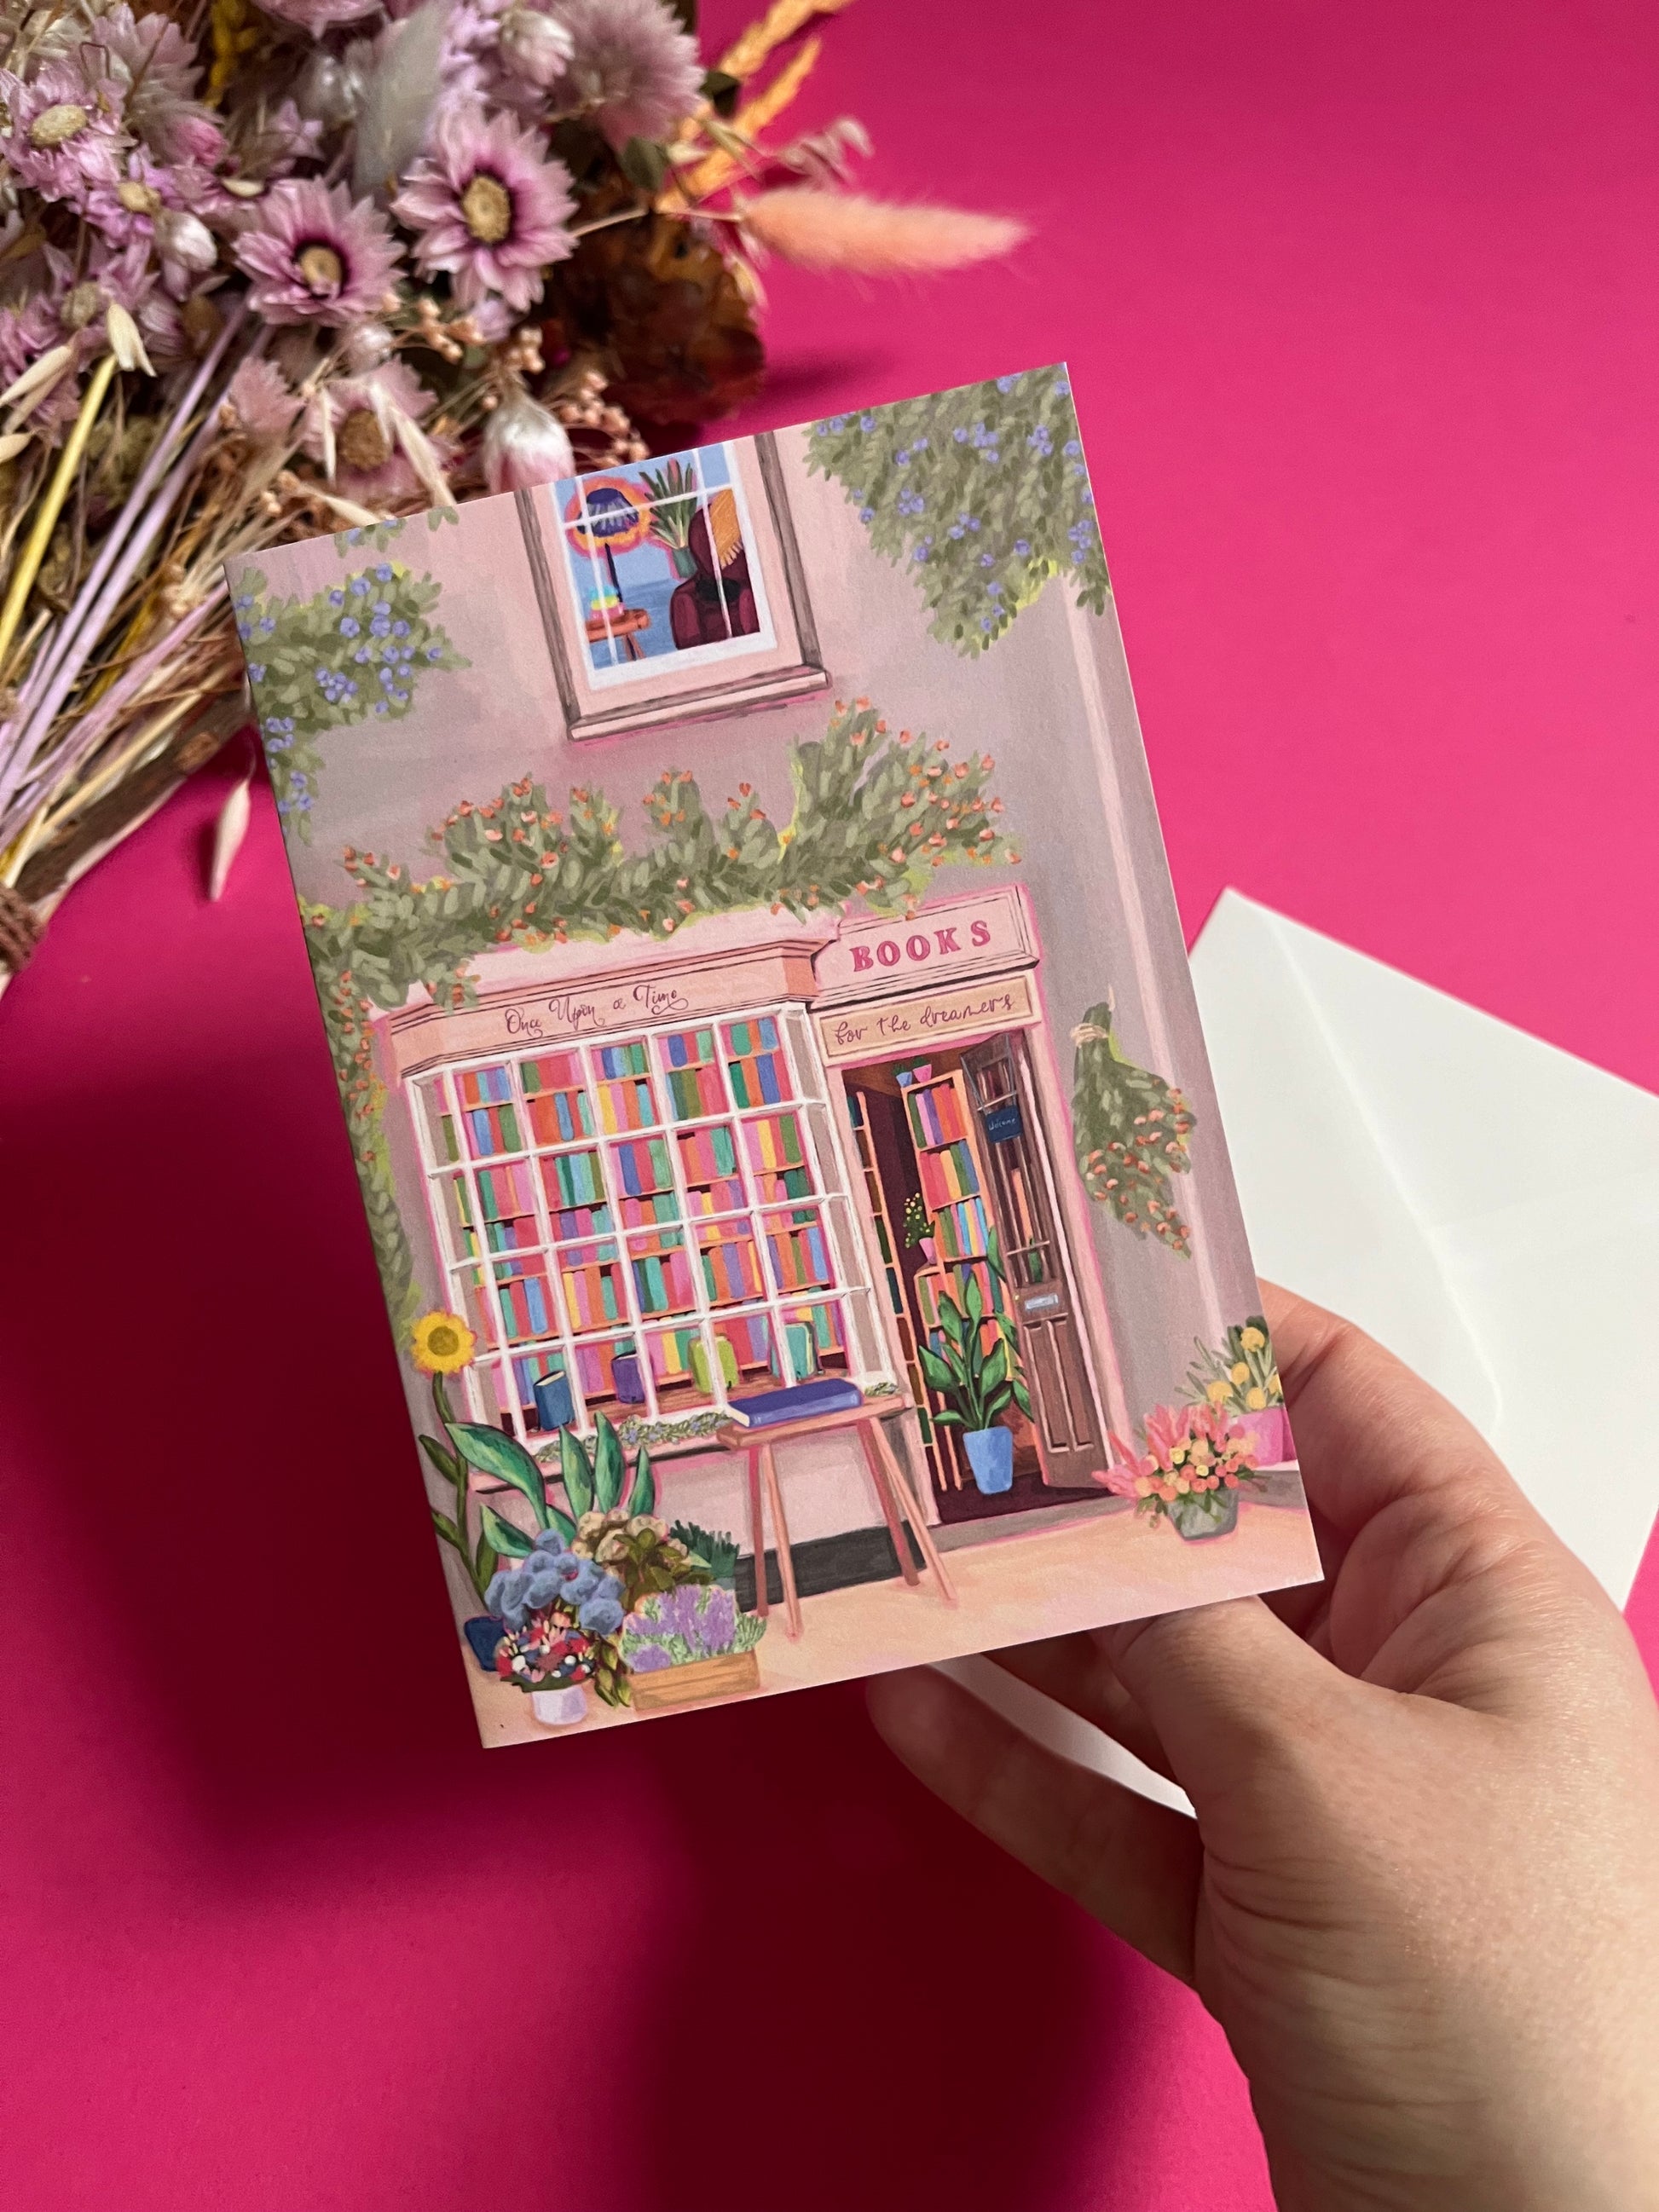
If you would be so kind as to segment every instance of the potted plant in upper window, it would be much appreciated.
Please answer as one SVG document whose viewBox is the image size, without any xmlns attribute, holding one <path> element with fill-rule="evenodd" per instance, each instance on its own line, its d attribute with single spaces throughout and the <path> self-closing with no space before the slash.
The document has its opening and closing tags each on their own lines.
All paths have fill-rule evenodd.
<svg viewBox="0 0 1659 2212">
<path fill-rule="evenodd" d="M 1257 1443 L 1257 1464 L 1266 1466 L 1285 1463 L 1294 1457 L 1294 1447 L 1265 1316 L 1255 1315 L 1230 1328 L 1219 1349 L 1197 1343 L 1198 1356 L 1188 1370 L 1188 1383 L 1192 1399 L 1233 1414 Z"/>
<path fill-rule="evenodd" d="M 962 1304 L 949 1295 L 939 1297 L 939 1327 L 931 1344 L 919 1344 L 918 1353 L 926 1382 L 945 1402 L 934 1417 L 940 1425 L 959 1427 L 975 1485 L 983 1495 L 1008 1492 L 1012 1483 L 1013 1434 L 999 1419 L 1012 1405 L 1029 1416 L 1031 1404 L 1019 1368 L 1012 1325 L 1004 1317 L 987 1316 L 977 1273 L 969 1273 Z M 988 1353 L 984 1342 L 988 1317 L 1000 1331 Z"/>
</svg>

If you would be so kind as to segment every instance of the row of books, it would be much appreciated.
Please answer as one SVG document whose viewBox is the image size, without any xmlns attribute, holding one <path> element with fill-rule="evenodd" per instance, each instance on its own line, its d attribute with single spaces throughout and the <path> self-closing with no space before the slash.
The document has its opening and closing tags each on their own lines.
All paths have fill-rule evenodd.
<svg viewBox="0 0 1659 2212">
<path fill-rule="evenodd" d="M 611 1158 L 626 1194 L 636 1197 L 673 1189 L 672 1166 L 666 1142 L 660 1137 L 623 1143 L 611 1148 Z"/>
<path fill-rule="evenodd" d="M 988 1251 L 990 1221 L 983 1198 L 975 1196 L 945 1206 L 934 1214 L 934 1231 L 940 1255 L 952 1260 L 981 1257 Z"/>
<path fill-rule="evenodd" d="M 697 1121 L 725 1111 L 726 1103 L 718 1066 L 713 1064 L 670 1070 L 667 1079 L 674 1117 L 680 1121 Z"/>
<path fill-rule="evenodd" d="M 486 1158 L 497 1153 L 519 1152 L 524 1150 L 515 1106 L 508 1104 L 471 1106 L 464 1110 L 470 1152 L 474 1158 Z"/>
<path fill-rule="evenodd" d="M 763 1204 L 775 1204 L 809 1198 L 814 1194 L 811 1176 L 805 1167 L 790 1169 L 760 1179 L 758 1194 Z"/>
<path fill-rule="evenodd" d="M 572 1089 L 553 1091 L 528 1098 L 528 1109 L 534 1140 L 538 1145 L 555 1145 L 591 1137 L 595 1132 L 590 1097 L 585 1090 Z"/>
<path fill-rule="evenodd" d="M 734 1133 L 729 1124 L 717 1124 L 708 1127 L 681 1133 L 678 1139 L 683 1172 L 689 1185 L 709 1184 L 717 1179 L 735 1177 L 738 1170 Z"/>
<path fill-rule="evenodd" d="M 746 1234 L 704 1245 L 701 1255 L 706 1293 L 711 1305 L 740 1303 L 757 1298 L 763 1294 L 757 1257 L 752 1240 Z"/>
<path fill-rule="evenodd" d="M 913 1088 L 906 1093 L 906 1103 L 913 1135 L 920 1146 L 934 1147 L 964 1139 L 968 1133 L 959 1088 L 954 1080 L 947 1077 L 924 1088 Z"/>
<path fill-rule="evenodd" d="M 936 1213 L 956 1200 L 979 1194 L 980 1184 L 972 1150 L 965 1139 L 953 1142 L 939 1150 L 917 1154 L 923 1198 L 930 1211 Z"/>
<path fill-rule="evenodd" d="M 775 1275 L 782 1291 L 827 1286 L 832 1280 L 826 1243 L 822 1228 L 815 1219 L 804 1225 L 786 1230 L 777 1228 L 768 1234 L 768 1246 Z"/>
<path fill-rule="evenodd" d="M 464 1108 L 512 1102 L 514 1095 L 510 1071 L 505 1065 L 464 1071 L 456 1077 L 459 1096 Z"/>
<path fill-rule="evenodd" d="M 599 1085 L 598 1092 L 600 1127 L 607 1135 L 654 1126 L 657 1118 L 651 1084 L 647 1076 L 605 1080 Z"/>
<path fill-rule="evenodd" d="M 694 1305 L 686 1255 L 680 1251 L 635 1256 L 632 1261 L 635 1295 L 641 1314 L 647 1316 L 688 1310 Z"/>
<path fill-rule="evenodd" d="M 678 1200 L 671 1191 L 649 1194 L 638 1198 L 624 1198 L 622 1208 L 623 1225 L 629 1230 L 675 1223 L 679 1219 Z"/>
<path fill-rule="evenodd" d="M 608 1079 L 644 1075 L 650 1072 L 647 1048 L 643 1039 L 599 1047 L 595 1054 L 601 1075 Z"/>
<path fill-rule="evenodd" d="M 764 1118 L 746 1125 L 751 1158 L 757 1164 L 772 1170 L 803 1165 L 805 1154 L 799 1115 L 789 1113 Z"/>
<path fill-rule="evenodd" d="M 497 1279 L 496 1291 L 506 1333 L 511 1340 L 547 1336 L 556 1331 L 545 1279 L 539 1273 Z"/>
<path fill-rule="evenodd" d="M 733 1100 L 741 1109 L 781 1103 L 791 1096 L 779 1053 L 765 1052 L 727 1063 Z"/>
</svg>

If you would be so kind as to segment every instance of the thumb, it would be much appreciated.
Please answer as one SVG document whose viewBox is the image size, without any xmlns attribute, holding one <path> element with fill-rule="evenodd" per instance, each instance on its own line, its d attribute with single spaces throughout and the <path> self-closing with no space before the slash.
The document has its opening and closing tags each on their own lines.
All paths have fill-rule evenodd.
<svg viewBox="0 0 1659 2212">
<path fill-rule="evenodd" d="M 1102 1632 L 1102 1640 L 1119 1680 L 1152 1725 L 1176 1778 L 1201 1813 L 1204 1802 L 1243 1781 L 1267 1752 L 1322 1728 L 1349 1685 L 1338 1669 L 1309 1646 L 1257 1597 L 1247 1597 L 1119 1625 Z"/>
</svg>

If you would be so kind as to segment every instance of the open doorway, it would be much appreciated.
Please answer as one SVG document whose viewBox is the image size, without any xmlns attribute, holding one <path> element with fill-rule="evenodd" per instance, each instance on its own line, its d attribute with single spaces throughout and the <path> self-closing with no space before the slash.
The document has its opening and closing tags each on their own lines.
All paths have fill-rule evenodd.
<svg viewBox="0 0 1659 2212">
<path fill-rule="evenodd" d="M 1054 1164 L 1020 1031 L 1009 1031 L 979 1045 L 847 1067 L 843 1073 L 865 1187 L 910 1392 L 918 1406 L 928 1468 L 944 1522 L 973 1520 L 1073 1502 L 1106 1462 L 1103 1425 L 1054 1186 Z M 947 1326 L 958 1331 L 975 1301 L 981 1309 L 980 1349 L 988 1358 L 1000 1340 L 1030 1407 L 1006 1406 L 996 1420 L 1012 1437 L 1012 1480 L 1006 1490 L 986 1492 L 976 1478 L 961 1428 L 937 1418 L 952 1401 L 923 1375 L 921 1346 L 943 1351 Z"/>
</svg>

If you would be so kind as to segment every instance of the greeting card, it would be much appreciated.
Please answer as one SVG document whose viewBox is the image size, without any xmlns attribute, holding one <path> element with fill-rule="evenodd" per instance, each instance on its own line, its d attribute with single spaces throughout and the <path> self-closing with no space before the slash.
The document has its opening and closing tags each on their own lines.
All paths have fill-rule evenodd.
<svg viewBox="0 0 1659 2212">
<path fill-rule="evenodd" d="M 414 1426 L 410 1487 L 422 1480 L 481 1734 L 497 1745 L 810 1685 L 1314 1579 L 1319 1566 L 1209 1077 L 1066 374 L 1048 368 L 341 533 L 231 565 L 234 606 Z"/>
</svg>

